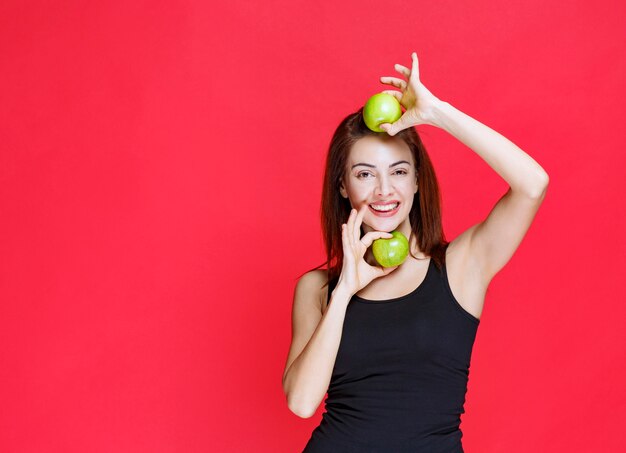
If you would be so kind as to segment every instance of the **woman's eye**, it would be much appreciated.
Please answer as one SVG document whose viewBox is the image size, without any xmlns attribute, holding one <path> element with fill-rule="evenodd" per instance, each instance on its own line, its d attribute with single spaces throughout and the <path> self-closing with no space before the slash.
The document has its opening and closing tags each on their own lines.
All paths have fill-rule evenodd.
<svg viewBox="0 0 626 453">
<path fill-rule="evenodd" d="M 372 173 L 368 172 L 362 172 L 357 175 L 357 177 L 360 179 L 364 179 L 365 177 L 365 175 L 372 175 Z M 398 170 L 394 172 L 394 174 L 407 175 L 408 173 L 407 171 L 402 169 L 403 170 Z M 368 179 L 370 178 L 365 178 Z"/>
</svg>

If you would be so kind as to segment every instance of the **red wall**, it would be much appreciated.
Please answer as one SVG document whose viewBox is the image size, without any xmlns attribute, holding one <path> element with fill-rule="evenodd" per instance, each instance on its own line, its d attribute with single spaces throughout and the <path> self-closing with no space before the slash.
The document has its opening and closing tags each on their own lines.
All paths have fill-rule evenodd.
<svg viewBox="0 0 626 453">
<path fill-rule="evenodd" d="M 475 345 L 462 430 L 466 452 L 566 452 L 617 451 L 624 446 L 626 358 L 625 309 L 624 118 L 624 2 L 604 0 L 592 2 L 395 2 L 240 1 L 236 2 L 3 1 L 0 15 L 0 452 L 301 452 L 324 408 L 308 420 L 290 413 L 280 386 L 291 334 L 291 305 L 296 276 L 324 260 L 318 216 L 323 163 L 330 138 L 339 121 L 383 88 L 377 78 L 394 74 L 393 63 L 410 64 L 410 52 L 418 52 L 422 81 L 434 94 L 505 135 L 539 162 L 551 177 L 547 198 L 516 255 L 491 283 Z M 440 129 L 419 126 L 444 190 L 444 225 L 449 240 L 483 219 L 508 185 L 473 152 Z"/>
</svg>

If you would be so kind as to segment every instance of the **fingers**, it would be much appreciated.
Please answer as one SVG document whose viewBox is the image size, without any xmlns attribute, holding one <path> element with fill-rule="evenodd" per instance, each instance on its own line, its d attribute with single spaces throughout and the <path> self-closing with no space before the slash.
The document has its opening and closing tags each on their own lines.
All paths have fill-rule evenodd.
<svg viewBox="0 0 626 453">
<path fill-rule="evenodd" d="M 347 236 L 350 240 L 352 245 L 354 242 L 354 227 L 355 219 L 357 212 L 355 208 L 351 209 L 350 213 L 346 227 L 347 231 L 346 230 Z"/>
<path fill-rule="evenodd" d="M 384 126 L 382 123 L 379 127 L 383 130 L 389 135 L 393 137 L 393 136 L 397 134 L 401 129 L 396 126 L 392 125 L 394 124 L 385 123 Z"/>
<path fill-rule="evenodd" d="M 411 69 L 408 68 L 400 64 L 395 64 L 394 67 L 396 71 L 404 76 L 409 80 L 412 76 L 419 79 L 419 63 L 417 53 L 413 52 L 411 55 L 412 61 Z M 405 81 L 399 78 L 395 77 L 381 77 L 381 82 L 383 83 L 390 84 L 402 89 L 404 91 L 407 85 Z"/>
<path fill-rule="evenodd" d="M 413 52 L 412 55 L 412 68 L 411 73 L 416 76 L 419 80 L 419 65 L 418 58 L 416 52 Z"/>
<path fill-rule="evenodd" d="M 392 267 L 386 267 L 388 268 L 382 267 L 382 274 L 383 276 L 388 274 L 397 269 L 400 266 L 396 266 Z"/>
<path fill-rule="evenodd" d="M 393 77 L 386 77 L 384 76 L 380 78 L 380 79 L 382 83 L 389 84 L 399 88 L 404 91 L 405 90 L 407 85 L 406 81 L 403 80 L 399 78 Z"/>
<path fill-rule="evenodd" d="M 342 242 L 344 254 L 344 259 L 349 259 L 352 255 L 352 243 L 350 240 L 350 236 L 349 236 L 347 224 L 343 223 L 345 224 L 342 224 Z"/>
<path fill-rule="evenodd" d="M 370 247 L 372 244 L 374 240 L 381 238 L 389 239 L 390 238 L 394 236 L 390 233 L 378 231 L 373 231 L 365 234 L 361 240 L 361 241 L 366 247 Z"/>
<path fill-rule="evenodd" d="M 378 278 L 383 277 L 389 274 L 399 268 L 401 266 L 388 267 L 384 267 L 379 265 L 375 267 L 375 278 Z"/>
<path fill-rule="evenodd" d="M 384 93 L 389 94 L 393 96 L 399 101 L 403 100 L 402 99 L 402 93 L 398 91 L 392 90 L 385 90 L 381 92 Z"/>
<path fill-rule="evenodd" d="M 410 77 L 410 73 L 411 73 L 410 69 L 404 66 L 399 64 L 395 64 L 394 66 L 397 72 L 398 72 L 408 78 Z"/>
<path fill-rule="evenodd" d="M 354 237 L 355 241 L 359 241 L 361 238 L 361 233 L 360 229 L 363 217 L 368 207 L 365 203 L 359 210 L 356 216 L 355 220 L 354 233 Z"/>
<path fill-rule="evenodd" d="M 395 123 L 383 123 L 379 125 L 379 129 L 380 128 L 384 131 L 390 136 L 392 136 L 396 135 L 399 130 Z"/>
<path fill-rule="evenodd" d="M 408 118 L 407 111 L 396 121 L 393 123 L 383 123 L 378 126 L 385 131 L 389 136 L 394 136 L 401 131 L 413 125 Z"/>
<path fill-rule="evenodd" d="M 383 124 L 379 124 L 379 128 L 381 129 L 388 134 L 388 135 L 393 136 L 398 132 L 397 128 L 394 123 L 381 123 Z"/>
</svg>

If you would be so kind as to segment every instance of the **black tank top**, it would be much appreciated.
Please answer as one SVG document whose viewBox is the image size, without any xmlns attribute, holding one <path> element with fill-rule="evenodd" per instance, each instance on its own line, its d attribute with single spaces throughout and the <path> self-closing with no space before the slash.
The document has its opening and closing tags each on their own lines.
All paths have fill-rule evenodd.
<svg viewBox="0 0 626 453">
<path fill-rule="evenodd" d="M 395 453 L 411 452 L 444 453 L 463 452 L 461 440 L 460 417 L 464 410 L 471 355 L 479 320 L 462 308 L 451 292 L 445 264 L 440 271 L 430 257 L 426 279 L 414 290 L 405 296 L 379 301 L 367 300 L 355 295 L 347 306 L 340 345 L 331 378 L 321 423 L 314 430 L 303 453 Z M 336 282 L 328 290 L 329 297 Z"/>
</svg>

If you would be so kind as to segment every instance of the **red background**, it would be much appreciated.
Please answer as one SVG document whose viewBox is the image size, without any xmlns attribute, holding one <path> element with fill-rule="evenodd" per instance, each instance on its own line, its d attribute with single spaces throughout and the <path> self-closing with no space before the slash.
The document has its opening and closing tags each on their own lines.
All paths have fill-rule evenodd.
<svg viewBox="0 0 626 453">
<path fill-rule="evenodd" d="M 318 215 L 324 158 L 330 138 L 340 120 L 384 88 L 377 78 L 394 74 L 393 63 L 410 64 L 410 52 L 418 52 L 422 81 L 434 94 L 506 136 L 537 160 L 550 175 L 548 196 L 515 256 L 491 283 L 475 345 L 463 422 L 464 444 L 467 452 L 616 452 L 625 444 L 626 377 L 624 199 L 625 3 L 620 1 L 526 2 L 269 1 L 49 2 L 5 0 L 0 7 L 0 452 L 300 452 L 323 413 L 302 420 L 289 411 L 280 385 L 291 334 L 291 305 L 296 276 L 324 260 Z M 440 129 L 419 126 L 443 187 L 445 228 L 448 240 L 483 219 L 508 185 L 473 152 Z"/>
</svg>

